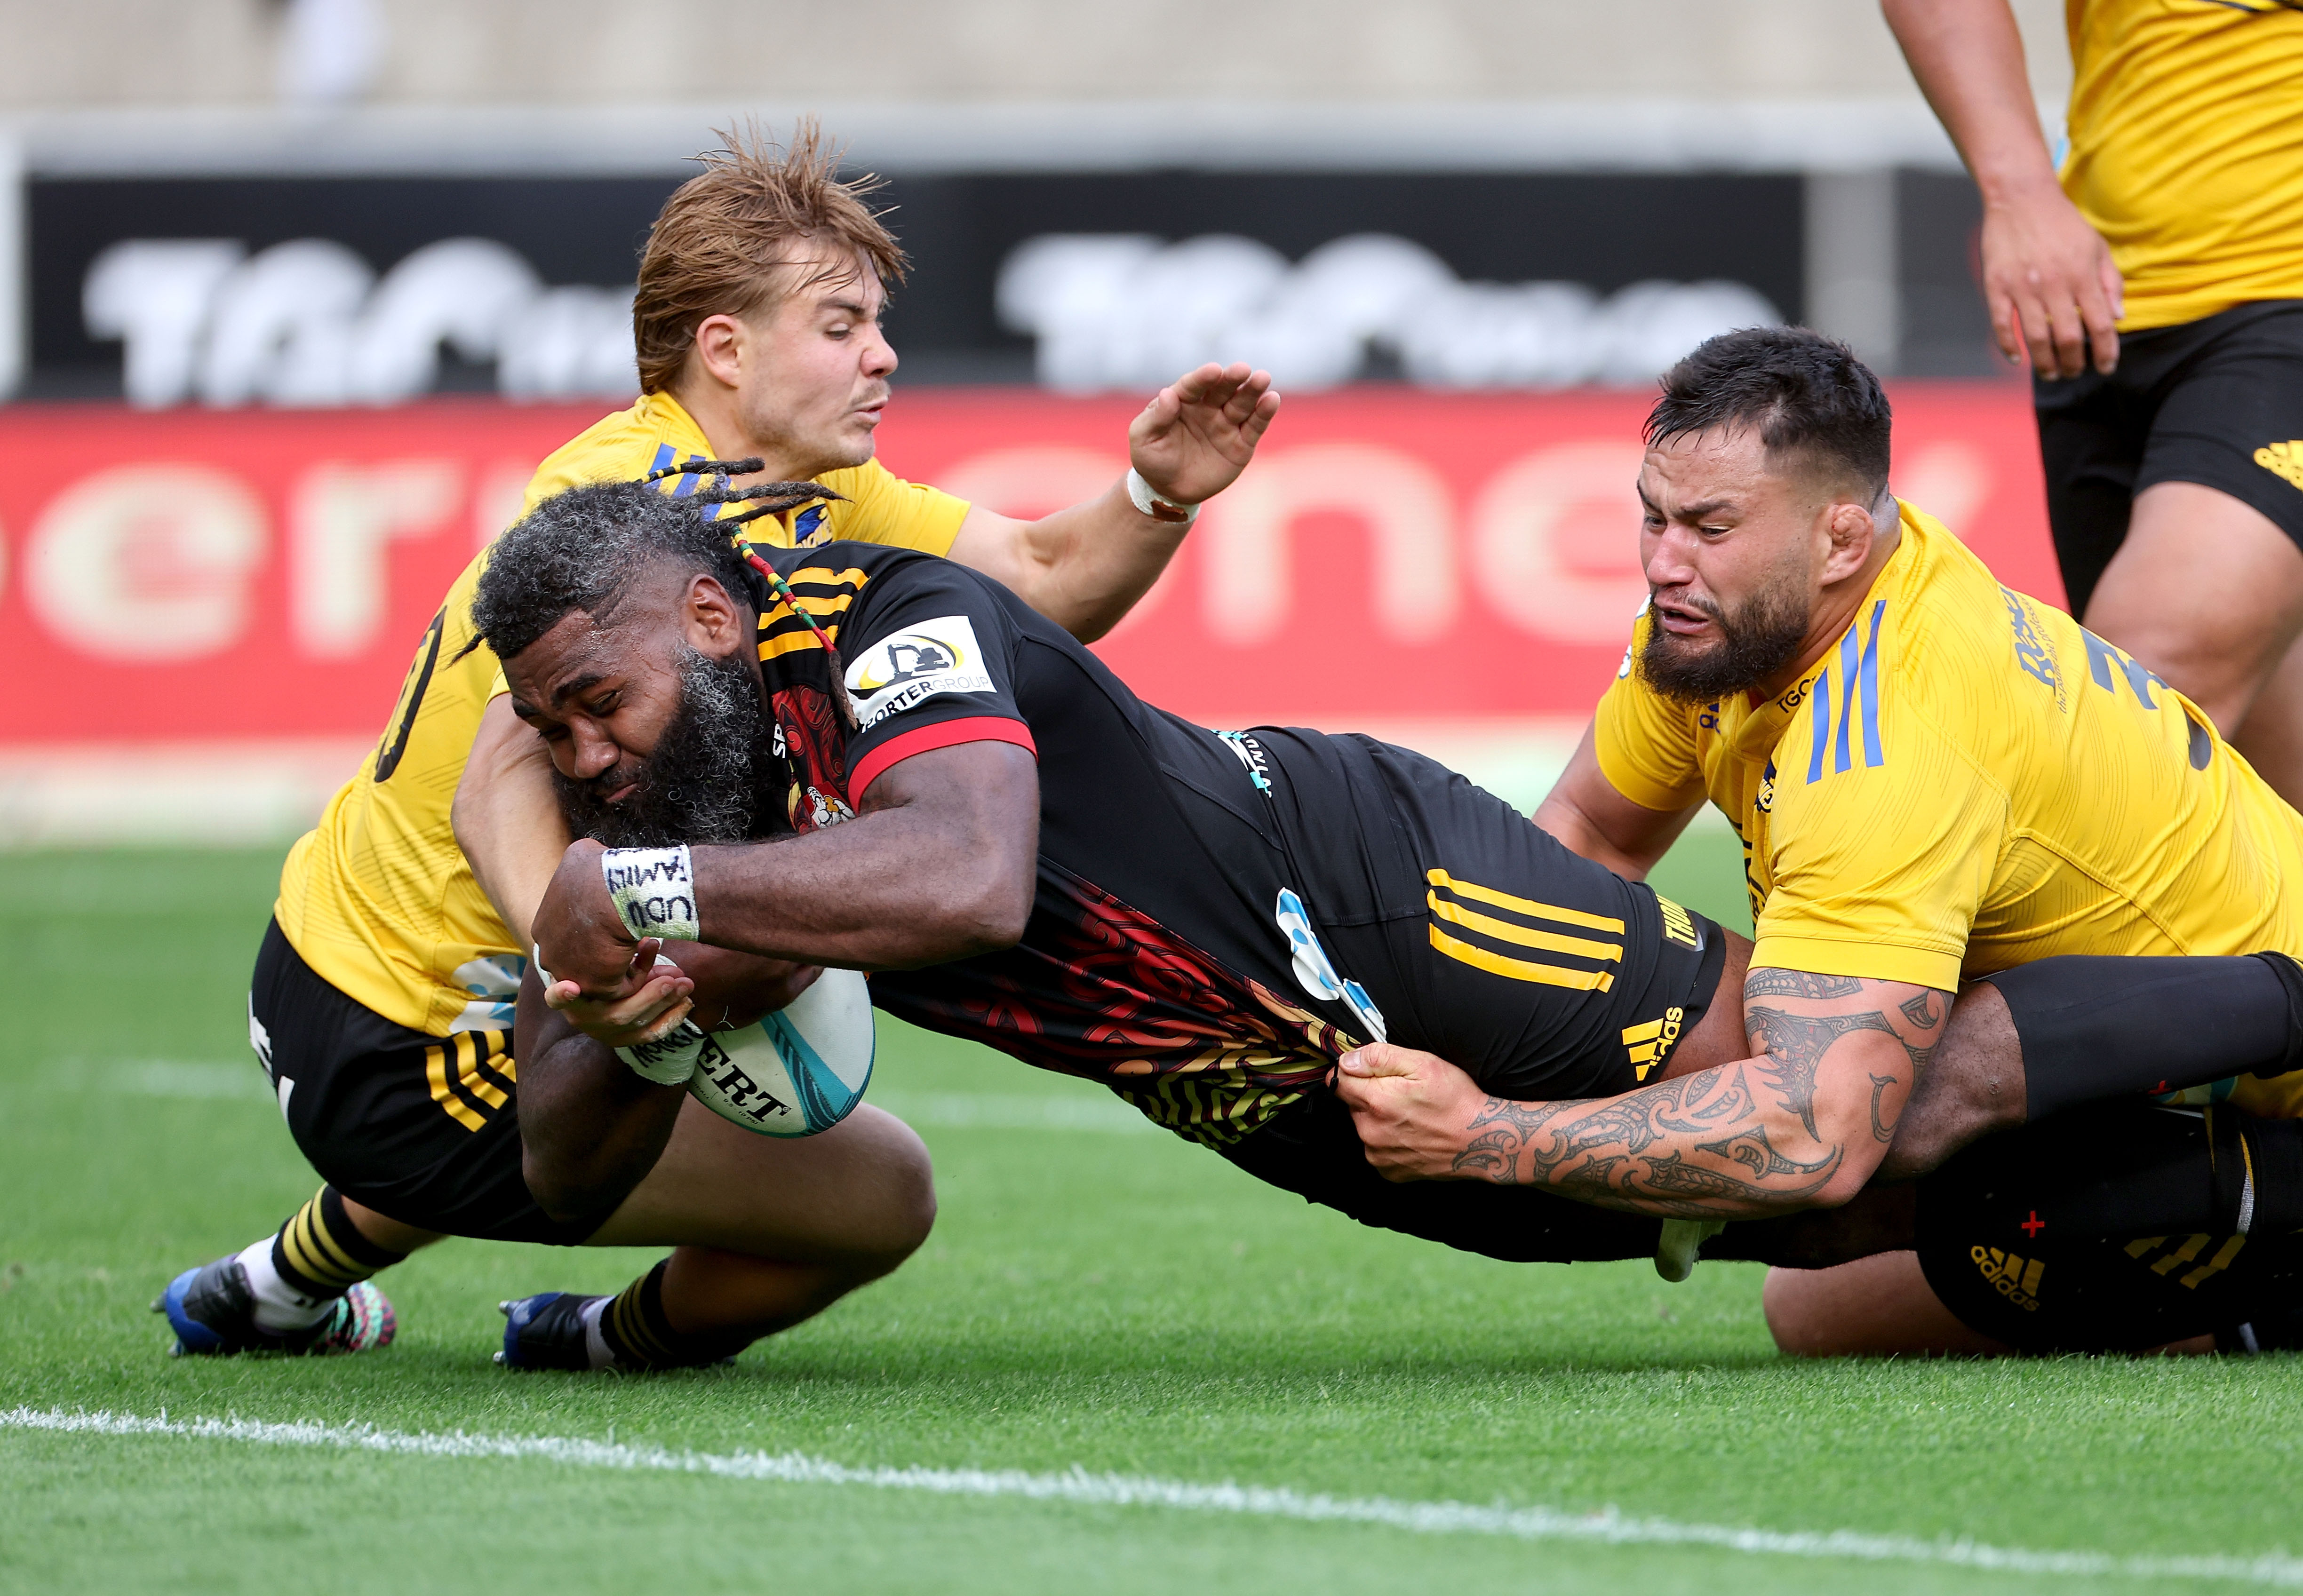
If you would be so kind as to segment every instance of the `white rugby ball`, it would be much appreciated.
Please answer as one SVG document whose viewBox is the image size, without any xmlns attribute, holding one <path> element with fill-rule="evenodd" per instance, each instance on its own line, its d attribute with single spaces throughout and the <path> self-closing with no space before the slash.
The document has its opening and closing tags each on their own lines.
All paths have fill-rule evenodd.
<svg viewBox="0 0 2303 1596">
<path fill-rule="evenodd" d="M 751 1026 L 711 1033 L 689 1084 L 690 1096 L 723 1118 L 756 1134 L 801 1138 L 825 1130 L 847 1117 L 862 1099 L 872 1073 L 876 1036 L 866 978 L 856 970 L 826 970 L 797 1000 Z"/>
</svg>

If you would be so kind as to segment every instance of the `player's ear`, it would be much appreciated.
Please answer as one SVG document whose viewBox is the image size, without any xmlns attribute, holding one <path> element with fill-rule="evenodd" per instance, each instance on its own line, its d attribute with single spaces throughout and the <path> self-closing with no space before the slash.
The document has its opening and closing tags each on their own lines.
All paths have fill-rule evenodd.
<svg viewBox="0 0 2303 1596">
<path fill-rule="evenodd" d="M 1875 524 L 1868 508 L 1845 500 L 1836 500 L 1826 511 L 1826 528 L 1830 546 L 1824 563 L 1823 580 L 1827 583 L 1840 580 L 1859 571 L 1869 558 L 1875 540 Z"/>
<path fill-rule="evenodd" d="M 749 352 L 749 330 L 740 318 L 724 314 L 706 317 L 696 327 L 690 362 L 712 379 L 731 389 L 740 385 L 745 360 Z"/>
<path fill-rule="evenodd" d="M 721 584 L 708 575 L 698 574 L 690 578 L 683 599 L 681 618 L 688 643 L 699 652 L 715 659 L 730 657 L 741 648 L 750 629 L 744 609 L 733 599 Z"/>
</svg>

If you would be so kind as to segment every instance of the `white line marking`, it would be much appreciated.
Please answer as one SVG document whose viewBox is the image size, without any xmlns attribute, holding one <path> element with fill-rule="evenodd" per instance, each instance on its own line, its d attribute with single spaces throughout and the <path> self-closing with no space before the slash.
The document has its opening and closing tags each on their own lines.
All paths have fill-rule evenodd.
<svg viewBox="0 0 2303 1596">
<path fill-rule="evenodd" d="M 2122 1557 L 2099 1552 L 2045 1550 L 1847 1531 L 1784 1532 L 1544 1508 L 1331 1496 L 1279 1488 L 1196 1483 L 1073 1470 L 1059 1474 L 923 1467 L 854 1467 L 795 1452 L 708 1454 L 560 1437 L 397 1432 L 365 1426 L 169 1417 L 20 1407 L 0 1412 L 0 1428 L 116 1436 L 159 1435 L 458 1458 L 538 1459 L 578 1467 L 673 1472 L 781 1483 L 848 1485 L 963 1497 L 1010 1498 L 1096 1506 L 1137 1506 L 1320 1523 L 1356 1523 L 1435 1534 L 1472 1534 L 1537 1541 L 1562 1539 L 1616 1544 L 1694 1545 L 1752 1554 L 1950 1566 L 2012 1573 L 2158 1580 L 2187 1578 L 2286 1587 L 2303 1585 L 2303 1561 L 2278 1551 L 2259 1556 Z"/>
</svg>

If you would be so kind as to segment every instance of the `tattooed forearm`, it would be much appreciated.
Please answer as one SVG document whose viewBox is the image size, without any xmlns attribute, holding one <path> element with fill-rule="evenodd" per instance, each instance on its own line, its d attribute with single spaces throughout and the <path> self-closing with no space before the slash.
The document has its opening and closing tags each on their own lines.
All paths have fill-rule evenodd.
<svg viewBox="0 0 2303 1596">
<path fill-rule="evenodd" d="M 1747 1008 L 1746 1023 L 1755 1054 L 1763 1055 L 1763 1069 L 1785 1107 L 1799 1116 L 1810 1138 L 1818 1136 L 1813 1100 L 1817 1071 L 1826 1052 L 1842 1037 L 1858 1030 L 1877 1030 L 1895 1037 L 1894 1028 L 1877 1012 L 1847 1014 L 1804 1015 L 1766 1007 Z"/>
<path fill-rule="evenodd" d="M 1877 1165 L 1918 1069 L 1926 1064 L 1944 1027 L 1950 995 L 1899 983 L 1761 968 L 1747 984 L 1745 1012 L 1752 1057 L 1651 1084 L 1611 1098 L 1544 1104 L 1488 1098 L 1454 1163 L 1454 1173 L 1504 1183 L 1535 1184 L 1593 1204 L 1675 1217 L 1731 1217 L 1763 1214 L 1846 1197 Z M 1896 1045 L 1850 1041 L 1877 1032 Z"/>
</svg>

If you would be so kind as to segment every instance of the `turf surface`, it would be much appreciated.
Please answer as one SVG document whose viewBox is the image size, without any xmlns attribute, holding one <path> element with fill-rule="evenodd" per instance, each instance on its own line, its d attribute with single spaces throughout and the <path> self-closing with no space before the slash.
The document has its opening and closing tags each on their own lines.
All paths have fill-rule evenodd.
<svg viewBox="0 0 2303 1596">
<path fill-rule="evenodd" d="M 1134 1124 L 1096 1091 L 884 1022 L 876 1098 L 920 1122 L 935 1155 L 943 1215 L 927 1248 L 898 1275 L 724 1370 L 654 1378 L 509 1375 L 490 1365 L 499 1296 L 552 1287 L 612 1289 L 636 1273 L 645 1256 L 445 1243 L 387 1275 L 402 1332 L 384 1354 L 316 1362 L 169 1360 L 147 1303 L 170 1275 L 268 1230 L 313 1189 L 245 1050 L 244 980 L 271 897 L 271 854 L 21 854 L 4 861 L 20 913 L 0 940 L 16 989 L 0 1077 L 0 1406 L 597 1440 L 712 1453 L 797 1451 L 842 1465 L 1118 1473 L 1404 1500 L 1599 1509 L 1691 1524 L 1915 1537 L 2130 1558 L 2265 1555 L 2292 1545 L 2299 1384 L 2289 1360 L 1794 1365 L 1774 1357 L 1758 1315 L 1759 1270 L 1710 1264 L 1674 1289 L 1642 1264 L 1519 1269 L 1368 1231 L 1258 1186 L 1212 1156 Z M 518 1578 L 540 1590 L 1693 1590 L 1753 1579 L 1913 1592 L 2102 1583 L 2063 1575 L 1300 1522 L 1244 1515 L 595 1469 L 533 1457 L 483 1460 L 192 1439 L 0 1431 L 0 1588 L 30 1592 L 474 1589 Z M 1692 836 L 1658 874 L 1666 891 L 1740 921 L 1732 838 Z"/>
</svg>

